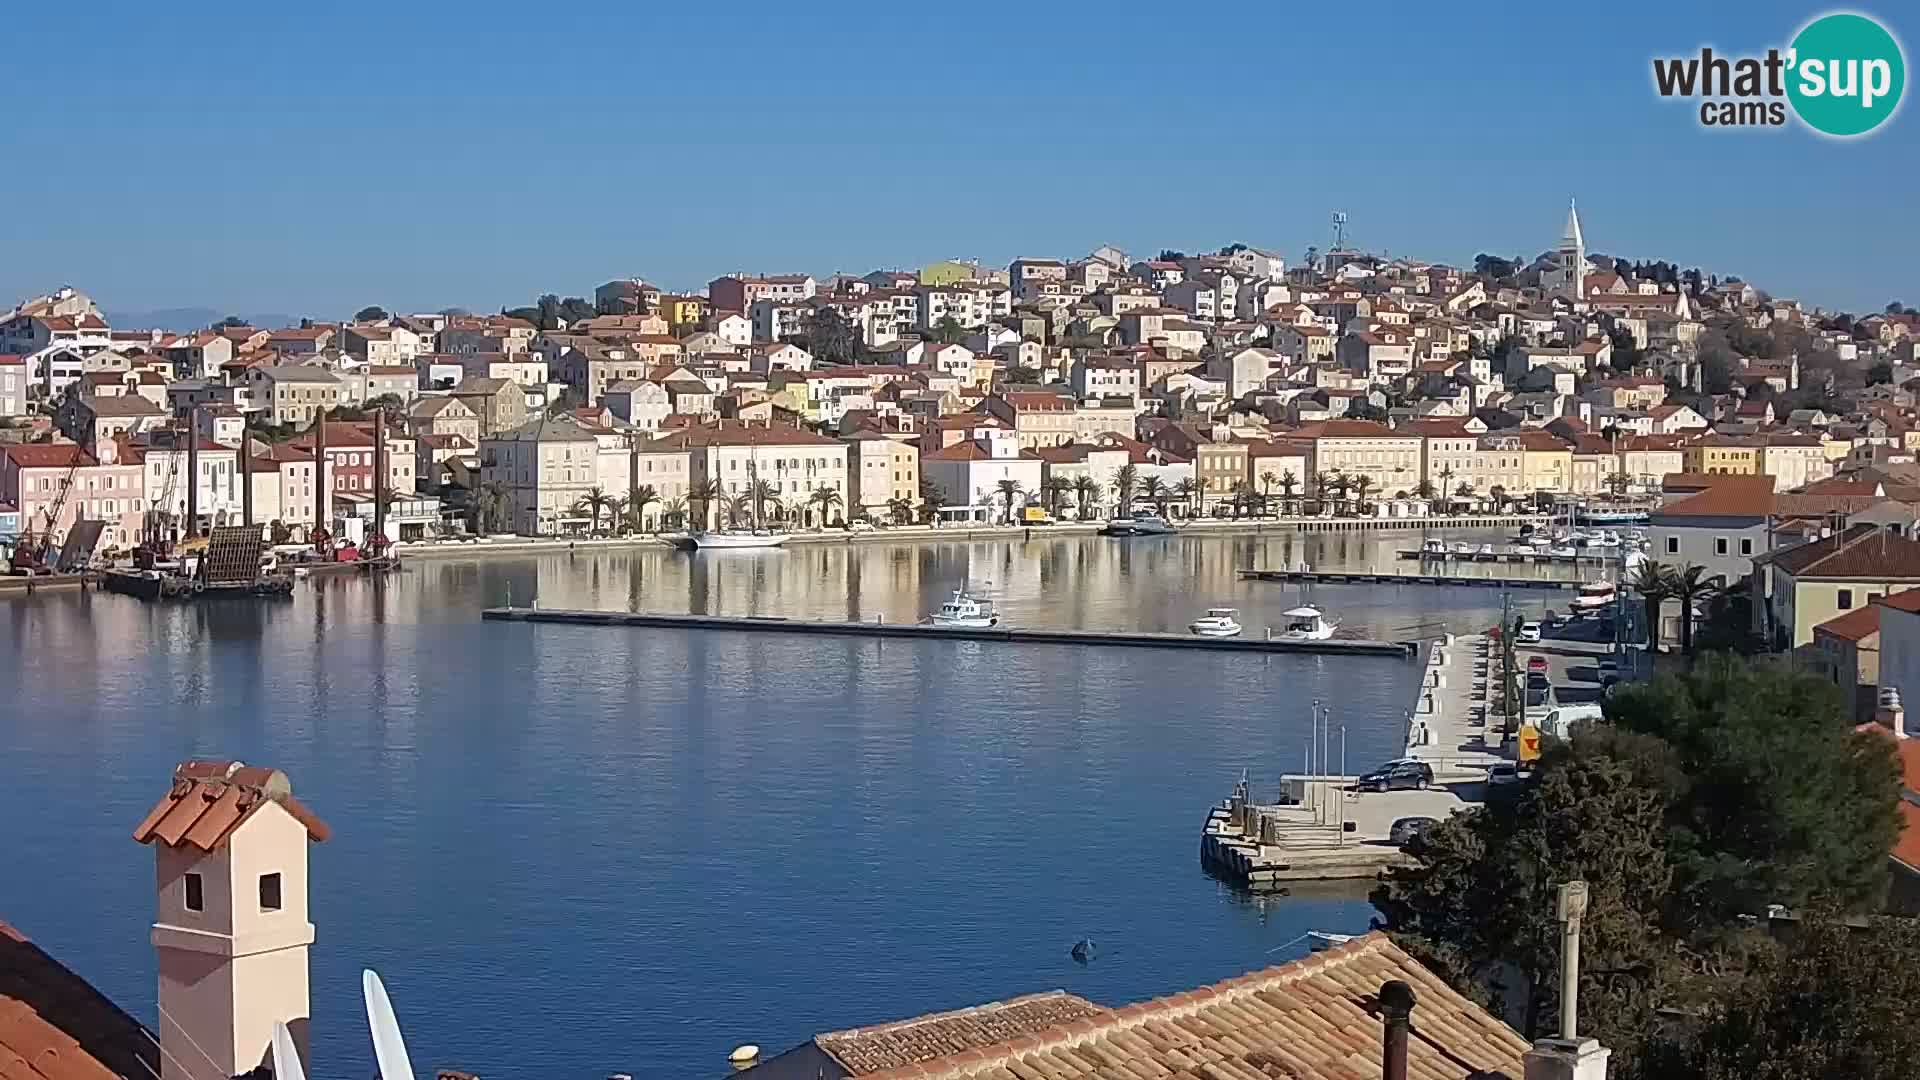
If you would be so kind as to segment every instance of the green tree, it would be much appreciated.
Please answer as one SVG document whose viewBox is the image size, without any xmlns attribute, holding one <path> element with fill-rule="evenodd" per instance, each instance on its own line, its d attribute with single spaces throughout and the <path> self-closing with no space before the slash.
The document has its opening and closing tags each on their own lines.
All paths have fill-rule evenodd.
<svg viewBox="0 0 1920 1080">
<path fill-rule="evenodd" d="M 951 314 L 942 317 L 933 328 L 933 335 L 940 344 L 958 344 L 966 335 L 966 330 Z"/>
<path fill-rule="evenodd" d="M 1073 483 L 1063 476 L 1049 476 L 1042 484 L 1045 502 L 1048 512 L 1056 517 L 1061 517 L 1067 496 L 1073 491 Z"/>
<path fill-rule="evenodd" d="M 362 323 L 383 321 L 390 318 L 389 313 L 382 307 L 375 305 L 370 305 L 357 311 L 353 317 L 353 321 Z"/>
<path fill-rule="evenodd" d="M 1643 1054 L 1636 1071 L 1643 1080 L 1792 1080 L 1832 1077 L 1853 1080 L 1907 1080 L 1920 1056 L 1920 1028 L 1910 1021 L 1911 1004 L 1920 998 L 1920 927 L 1908 920 L 1880 920 L 1857 930 L 1822 914 L 1803 918 L 1786 942 L 1760 953 L 1752 971 L 1707 1006 L 1697 1018 L 1657 1037 Z"/>
<path fill-rule="evenodd" d="M 1117 470 L 1112 486 L 1116 496 L 1115 516 L 1124 516 L 1132 512 L 1134 499 L 1140 483 L 1139 473 L 1136 465 L 1128 463 Z"/>
<path fill-rule="evenodd" d="M 269 530 L 270 543 L 277 546 L 288 544 L 292 541 L 292 532 L 290 527 L 283 521 L 277 518 L 270 523 Z"/>
<path fill-rule="evenodd" d="M 596 535 L 600 533 L 603 514 L 610 516 L 614 506 L 614 500 L 601 487 L 595 486 L 579 501 L 591 520 L 590 531 Z"/>
<path fill-rule="evenodd" d="M 1697 931 L 1723 926 L 1776 902 L 1794 908 L 1826 903 L 1850 911 L 1874 910 L 1881 904 L 1888 882 L 1887 855 L 1900 832 L 1900 773 L 1890 740 L 1871 732 L 1854 732 L 1840 689 L 1821 676 L 1721 654 L 1701 656 L 1686 673 L 1622 687 L 1608 707 L 1608 717 L 1620 730 L 1656 736 L 1670 746 L 1685 777 L 1668 814 L 1680 907 L 1669 924 Z"/>
<path fill-rule="evenodd" d="M 913 499 L 897 496 L 888 500 L 887 507 L 891 518 L 894 524 L 899 525 L 911 524 L 914 508 Z"/>
<path fill-rule="evenodd" d="M 756 518 L 764 521 L 767 517 L 767 508 L 769 504 L 777 505 L 779 501 L 778 489 L 773 483 L 762 479 L 756 479 L 749 486 L 749 495 L 752 500 L 753 512 Z M 812 494 L 808 497 L 812 502 Z"/>
<path fill-rule="evenodd" d="M 725 497 L 718 481 L 708 480 L 690 486 L 687 498 L 696 529 L 707 529 L 712 527 L 713 519 L 712 507 Z"/>
<path fill-rule="evenodd" d="M 1170 496 L 1170 490 L 1159 475 L 1148 475 L 1141 483 L 1141 495 L 1155 505 L 1157 512 L 1164 518 Z"/>
<path fill-rule="evenodd" d="M 653 485 L 640 485 L 631 489 L 626 500 L 627 527 L 630 532 L 640 532 L 645 530 L 645 507 L 660 501 L 659 493 Z"/>
<path fill-rule="evenodd" d="M 1201 488 L 1192 476 L 1184 477 L 1173 486 L 1172 495 L 1180 500 L 1185 507 L 1189 517 L 1196 516 L 1200 510 L 1200 498 Z"/>
<path fill-rule="evenodd" d="M 1013 479 L 1003 479 L 996 482 L 996 488 L 1003 504 L 1003 524 L 1010 525 L 1016 500 L 1024 493 L 1019 482 Z"/>
<path fill-rule="evenodd" d="M 1675 596 L 1671 569 L 1655 560 L 1649 559 L 1640 562 L 1625 584 L 1641 597 L 1648 636 L 1648 650 L 1658 652 L 1661 610 L 1664 601 Z"/>
<path fill-rule="evenodd" d="M 1710 578 L 1705 568 L 1694 563 L 1672 570 L 1670 577 L 1671 595 L 1680 601 L 1680 644 L 1682 653 L 1693 654 L 1695 630 L 1702 606 L 1722 590 L 1717 578 Z"/>
<path fill-rule="evenodd" d="M 1557 1017 L 1561 926 L 1554 916 L 1556 886 L 1569 880 L 1586 880 L 1590 891 L 1582 938 L 1580 1026 L 1627 1058 L 1646 1033 L 1671 972 L 1670 950 L 1659 936 L 1659 917 L 1672 886 L 1664 827 L 1668 770 L 1656 739 L 1623 748 L 1618 736 L 1551 744 L 1535 781 L 1516 797 L 1454 816 L 1408 845 L 1413 865 L 1389 870 L 1371 896 L 1387 930 L 1456 985 L 1471 987 L 1527 1017 L 1522 1033 L 1532 1037 L 1550 1032 Z"/>
<path fill-rule="evenodd" d="M 1369 492 L 1374 486 L 1372 479 L 1365 474 L 1354 474 L 1349 482 L 1354 498 L 1356 513 L 1364 514 L 1366 510 L 1366 498 Z"/>
<path fill-rule="evenodd" d="M 824 528 L 830 523 L 834 511 L 843 505 L 843 498 L 841 492 L 833 486 L 823 484 L 816 487 L 808 496 L 808 503 L 817 509 L 817 524 Z"/>
<path fill-rule="evenodd" d="M 822 303 L 813 309 L 805 323 L 804 339 L 807 350 L 817 363 L 837 365 L 852 363 L 857 355 L 860 341 L 857 329 L 836 307 Z"/>
<path fill-rule="evenodd" d="M 661 521 L 669 527 L 674 528 L 683 528 L 687 526 L 688 512 L 688 501 L 683 497 L 675 497 L 665 501 L 662 505 Z"/>
<path fill-rule="evenodd" d="M 729 528 L 738 529 L 745 523 L 751 523 L 753 505 L 751 496 L 745 493 L 741 493 L 728 497 L 723 497 L 726 520 Z"/>
<path fill-rule="evenodd" d="M 1287 470 L 1279 477 L 1279 485 L 1281 489 L 1284 507 L 1283 512 L 1293 514 L 1298 512 L 1298 507 L 1294 500 L 1299 484 L 1299 477 L 1291 470 Z"/>
<path fill-rule="evenodd" d="M 1866 377 L 1868 385 L 1889 384 L 1893 381 L 1893 367 L 1889 362 L 1880 361 L 1868 366 Z"/>
<path fill-rule="evenodd" d="M 1089 520 L 1093 515 L 1100 493 L 1100 485 L 1088 475 L 1080 475 L 1073 480 L 1073 491 L 1076 502 L 1077 516 L 1079 520 Z"/>
</svg>

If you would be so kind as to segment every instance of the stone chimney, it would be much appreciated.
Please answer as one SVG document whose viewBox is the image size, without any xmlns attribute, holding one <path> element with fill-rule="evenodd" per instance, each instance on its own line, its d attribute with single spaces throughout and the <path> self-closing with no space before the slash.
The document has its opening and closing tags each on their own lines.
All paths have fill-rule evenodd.
<svg viewBox="0 0 1920 1080">
<path fill-rule="evenodd" d="M 294 797 L 284 772 L 230 761 L 187 761 L 176 767 L 171 788 L 136 827 L 132 839 L 155 848 L 156 915 L 150 936 L 157 955 L 161 1080 L 195 1080 L 237 1076 L 270 1064 L 274 1024 L 287 1023 L 308 1074 L 309 948 L 316 935 L 308 916 L 308 844 L 326 839 L 328 827 Z"/>
<path fill-rule="evenodd" d="M 1885 685 L 1878 690 L 1875 722 L 1888 728 L 1896 739 L 1907 739 L 1908 735 L 1904 728 L 1904 711 L 1899 688 Z"/>
</svg>

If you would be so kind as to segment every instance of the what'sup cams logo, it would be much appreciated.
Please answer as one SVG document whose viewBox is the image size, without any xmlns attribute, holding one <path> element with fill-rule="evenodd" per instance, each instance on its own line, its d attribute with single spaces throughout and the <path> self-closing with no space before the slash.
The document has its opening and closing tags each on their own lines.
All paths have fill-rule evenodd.
<svg viewBox="0 0 1920 1080">
<path fill-rule="evenodd" d="M 1725 57 L 1703 47 L 1697 56 L 1655 58 L 1652 62 L 1654 85 L 1661 98 L 1697 99 L 1699 124 L 1713 128 L 1782 127 L 1790 113 L 1815 132 L 1841 138 L 1865 135 L 1883 126 L 1896 112 L 1905 88 L 1905 62 L 1900 43 L 1879 21 L 1851 12 L 1820 16 L 1801 28 L 1786 49 L 1769 48 L 1764 56 Z"/>
</svg>

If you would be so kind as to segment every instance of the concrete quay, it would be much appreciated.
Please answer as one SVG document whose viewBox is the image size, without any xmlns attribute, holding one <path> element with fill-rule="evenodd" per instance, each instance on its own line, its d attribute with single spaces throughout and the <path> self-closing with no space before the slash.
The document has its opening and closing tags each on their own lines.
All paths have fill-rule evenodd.
<svg viewBox="0 0 1920 1080">
<path fill-rule="evenodd" d="M 1482 803 L 1489 766 L 1506 759 L 1496 738 L 1489 742 L 1487 728 L 1494 649 L 1488 637 L 1478 635 L 1440 638 L 1428 648 L 1415 703 L 1404 719 L 1405 755 L 1430 765 L 1435 783 L 1423 791 L 1360 792 L 1352 790 L 1356 775 L 1295 775 L 1282 777 L 1280 797 L 1271 803 L 1256 802 L 1247 780 L 1237 783 L 1226 800 L 1209 809 L 1201 834 L 1201 862 L 1210 873 L 1251 892 L 1284 889 L 1295 882 L 1370 879 L 1408 859 L 1388 838 L 1394 821 L 1409 817 L 1441 818 Z"/>
<path fill-rule="evenodd" d="M 1413 585 L 1426 585 L 1537 590 L 1570 590 L 1578 588 L 1580 583 L 1566 580 L 1435 574 L 1416 574 L 1298 570 L 1244 570 L 1240 572 L 1242 579 L 1281 583 Z"/>
<path fill-rule="evenodd" d="M 501 607 L 487 609 L 481 614 L 484 620 L 586 626 L 636 627 L 762 633 L 777 633 L 1025 644 L 1116 646 L 1225 652 L 1354 655 L 1410 659 L 1418 656 L 1418 643 L 1335 639 L 1317 641 L 1295 640 L 1250 635 L 1233 638 L 1213 638 L 1181 634 L 1037 629 L 940 627 L 922 623 L 844 622 L 803 620 L 774 617 L 745 617 Z"/>
</svg>

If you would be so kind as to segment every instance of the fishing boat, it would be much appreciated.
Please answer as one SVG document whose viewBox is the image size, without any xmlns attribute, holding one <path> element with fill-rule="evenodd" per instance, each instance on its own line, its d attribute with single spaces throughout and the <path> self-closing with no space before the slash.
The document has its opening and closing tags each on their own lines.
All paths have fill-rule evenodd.
<svg viewBox="0 0 1920 1080">
<path fill-rule="evenodd" d="M 1571 608 L 1576 615 L 1586 613 L 1597 613 L 1614 606 L 1617 596 L 1616 587 L 1612 582 L 1601 581 L 1581 586 L 1576 596 L 1571 602 Z"/>
<path fill-rule="evenodd" d="M 963 589 L 954 591 L 952 598 L 942 604 L 927 620 L 934 626 L 979 629 L 989 628 L 997 625 L 999 617 L 989 602 L 972 597 Z"/>
<path fill-rule="evenodd" d="M 1197 636 L 1222 638 L 1239 636 L 1244 629 L 1237 621 L 1235 608 L 1209 608 L 1206 615 L 1189 624 L 1189 631 Z"/>
<path fill-rule="evenodd" d="M 1337 627 L 1337 620 L 1328 618 L 1320 609 L 1310 606 L 1302 606 L 1282 612 L 1282 617 L 1287 621 L 1279 637 L 1285 640 L 1319 641 L 1332 638 Z"/>
</svg>

